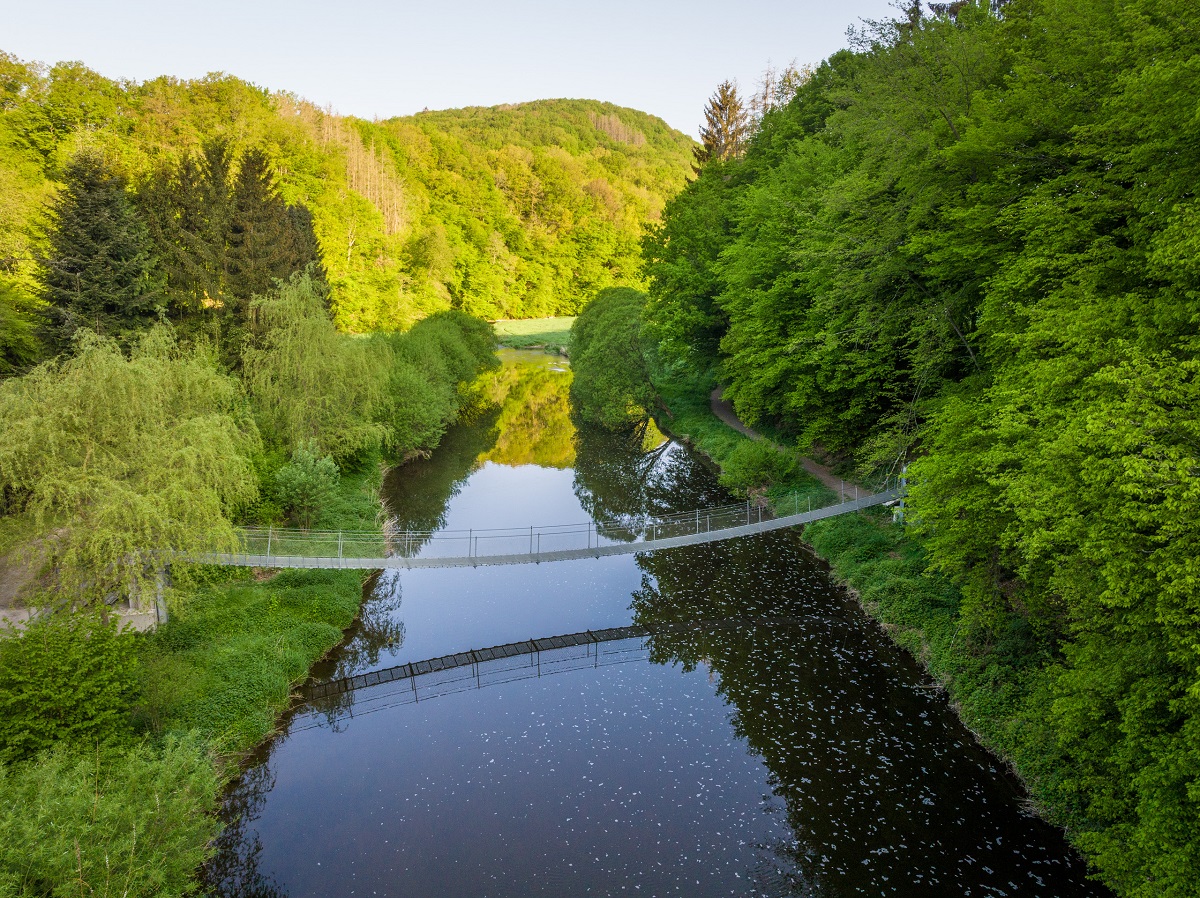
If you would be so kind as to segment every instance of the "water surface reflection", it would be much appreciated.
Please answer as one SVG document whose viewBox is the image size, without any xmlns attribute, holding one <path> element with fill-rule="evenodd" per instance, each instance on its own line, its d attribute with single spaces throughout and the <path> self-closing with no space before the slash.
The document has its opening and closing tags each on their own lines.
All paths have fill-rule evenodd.
<svg viewBox="0 0 1200 898">
<path fill-rule="evenodd" d="M 360 630 L 320 675 L 329 678 L 507 642 L 634 623 L 651 628 L 704 620 L 720 625 L 668 629 L 585 662 L 490 684 L 460 675 L 460 686 L 399 697 L 396 684 L 353 691 L 302 709 L 231 793 L 228 813 L 238 815 L 213 868 L 213 882 L 224 895 L 554 895 L 635 893 L 654 895 L 1099 895 L 1056 831 L 1023 814 L 1017 788 L 974 743 L 917 670 L 843 595 L 790 532 L 641 555 L 515 567 L 413 571 L 378 578 Z M 389 478 L 387 497 L 398 519 L 447 527 L 541 523 L 681 510 L 728 500 L 709 471 L 680 447 L 649 434 L 608 435 L 572 425 L 565 402 L 567 376 L 544 361 L 530 374 L 511 356 L 494 385 L 498 408 L 447 435 L 445 449 Z"/>
</svg>

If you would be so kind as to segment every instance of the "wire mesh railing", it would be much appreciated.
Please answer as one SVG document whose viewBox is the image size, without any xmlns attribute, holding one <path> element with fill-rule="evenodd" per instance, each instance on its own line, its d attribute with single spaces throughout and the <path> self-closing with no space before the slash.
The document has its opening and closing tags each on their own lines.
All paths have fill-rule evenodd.
<svg viewBox="0 0 1200 898">
<path fill-rule="evenodd" d="M 524 527 L 466 528 L 431 530 L 405 529 L 390 521 L 379 532 L 306 530 L 270 527 L 242 528 L 238 534 L 240 545 L 236 551 L 219 557 L 223 563 L 254 563 L 266 560 L 321 559 L 348 561 L 378 559 L 466 559 L 521 556 L 539 557 L 549 554 L 655 542 L 681 537 L 695 537 L 801 515 L 838 505 L 860 506 L 866 501 L 885 500 L 900 490 L 894 489 L 853 499 L 843 490 L 829 502 L 814 502 L 811 494 L 795 493 L 767 500 L 762 498 L 662 515 L 644 514 L 570 524 L 535 525 Z"/>
</svg>

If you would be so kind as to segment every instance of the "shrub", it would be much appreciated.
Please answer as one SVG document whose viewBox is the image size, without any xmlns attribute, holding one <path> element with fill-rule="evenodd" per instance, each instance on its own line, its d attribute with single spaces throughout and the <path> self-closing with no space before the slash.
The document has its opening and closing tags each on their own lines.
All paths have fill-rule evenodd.
<svg viewBox="0 0 1200 898">
<path fill-rule="evenodd" d="M 195 892 L 194 872 L 210 853 L 209 845 L 221 825 L 214 812 L 220 784 L 215 765 L 203 742 L 195 736 L 168 739 L 159 747 L 146 743 L 117 752 L 76 755 L 61 749 L 43 754 L 34 760 L 10 766 L 0 763 L 0 896 L 179 896 Z"/>
<path fill-rule="evenodd" d="M 316 454 L 315 447 L 312 443 L 296 448 L 292 454 L 291 461 L 278 470 L 275 475 L 276 492 L 286 511 L 305 529 L 309 529 L 320 510 L 333 496 L 339 483 L 339 469 L 330 456 L 321 457 Z"/>
<path fill-rule="evenodd" d="M 793 473 L 796 467 L 796 459 L 792 453 L 781 451 L 772 443 L 766 440 L 754 441 L 748 440 L 738 444 L 721 462 L 723 471 L 719 478 L 722 485 L 736 492 L 744 493 L 785 480 Z"/>
<path fill-rule="evenodd" d="M 111 741 L 129 733 L 129 700 L 135 679 L 133 635 L 119 632 L 114 620 L 104 620 L 97 611 L 49 614 L 32 620 L 22 634 L 10 631 L 0 642 L 0 759 L 10 761 L 25 759 L 62 741 L 75 744 Z"/>
</svg>

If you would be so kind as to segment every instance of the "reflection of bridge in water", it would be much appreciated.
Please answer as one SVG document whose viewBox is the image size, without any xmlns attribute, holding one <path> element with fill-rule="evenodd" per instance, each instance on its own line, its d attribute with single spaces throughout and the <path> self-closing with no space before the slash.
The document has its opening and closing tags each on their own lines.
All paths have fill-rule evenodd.
<svg viewBox="0 0 1200 898">
<path fill-rule="evenodd" d="M 317 712 L 326 704 L 342 704 L 350 692 L 370 690 L 354 699 L 348 713 L 353 717 L 470 690 L 573 671 L 649 660 L 651 650 L 646 637 L 752 626 L 777 626 L 817 622 L 833 626 L 836 622 L 824 615 L 773 618 L 753 617 L 658 625 L 650 627 L 633 626 L 595 630 L 523 641 L 447 655 L 321 683 L 310 684 L 303 693 Z M 394 688 L 381 691 L 370 688 L 390 685 Z M 321 724 L 296 727 L 301 731 Z"/>
<path fill-rule="evenodd" d="M 776 511 L 749 502 L 691 511 L 662 517 L 638 516 L 624 520 L 544 527 L 419 531 L 385 528 L 383 533 L 246 529 L 239 532 L 241 551 L 203 557 L 205 563 L 265 568 L 404 569 L 535 563 L 647 552 L 660 549 L 702 544 L 773 531 L 892 502 L 904 495 L 900 487 L 814 509 L 796 495 L 775 502 Z"/>
</svg>

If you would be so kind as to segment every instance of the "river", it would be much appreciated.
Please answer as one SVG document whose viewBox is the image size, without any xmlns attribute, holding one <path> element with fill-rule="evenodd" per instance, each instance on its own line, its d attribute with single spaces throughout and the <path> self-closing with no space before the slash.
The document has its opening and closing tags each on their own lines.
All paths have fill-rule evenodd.
<svg viewBox="0 0 1200 898">
<path fill-rule="evenodd" d="M 224 896 L 802 895 L 807 896 L 894 895 L 1104 895 L 1057 831 L 1029 813 L 1019 785 L 972 739 L 928 677 L 867 618 L 793 533 L 787 531 L 655 553 L 519 566 L 389 572 L 370 582 L 360 626 L 314 678 L 321 682 L 454 653 L 545 637 L 640 625 L 658 634 L 522 655 L 504 661 L 344 692 L 297 707 L 227 795 L 226 830 L 208 880 Z M 384 498 L 401 527 L 428 529 L 562 524 L 684 510 L 731 501 L 705 464 L 652 429 L 620 437 L 573 424 L 566 395 L 571 373 L 551 356 L 509 351 L 486 385 L 495 407 L 451 429 L 434 455 L 390 472 Z"/>
</svg>

